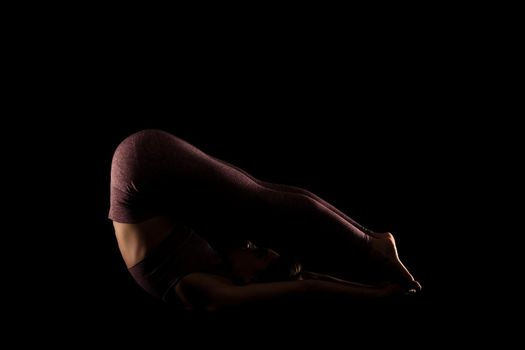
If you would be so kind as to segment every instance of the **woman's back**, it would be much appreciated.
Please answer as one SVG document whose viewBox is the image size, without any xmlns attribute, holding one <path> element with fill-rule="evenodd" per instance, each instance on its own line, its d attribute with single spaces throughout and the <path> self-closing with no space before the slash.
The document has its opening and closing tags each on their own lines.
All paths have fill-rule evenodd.
<svg viewBox="0 0 525 350">
<path fill-rule="evenodd" d="M 135 224 L 121 223 L 113 221 L 113 224 L 119 248 L 128 269 L 132 267 L 141 261 L 154 249 L 171 234 L 179 235 L 182 241 L 189 233 L 182 228 L 176 228 L 176 225 L 167 217 L 160 216 Z"/>
</svg>

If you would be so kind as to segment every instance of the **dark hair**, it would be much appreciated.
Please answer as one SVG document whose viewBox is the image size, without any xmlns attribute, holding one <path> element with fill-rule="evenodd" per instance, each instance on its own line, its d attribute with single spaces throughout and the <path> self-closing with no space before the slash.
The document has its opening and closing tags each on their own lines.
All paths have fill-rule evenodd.
<svg viewBox="0 0 525 350">
<path fill-rule="evenodd" d="M 281 255 L 279 258 L 266 269 L 258 274 L 257 277 L 260 282 L 269 282 L 288 281 L 298 279 L 301 273 L 302 269 L 302 265 L 296 260 L 290 257 Z"/>
</svg>

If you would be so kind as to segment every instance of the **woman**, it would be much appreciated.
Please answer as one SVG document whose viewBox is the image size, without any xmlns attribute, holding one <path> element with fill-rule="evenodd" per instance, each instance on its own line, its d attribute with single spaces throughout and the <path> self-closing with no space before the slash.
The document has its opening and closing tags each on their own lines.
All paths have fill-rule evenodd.
<svg viewBox="0 0 525 350">
<path fill-rule="evenodd" d="M 389 233 L 379 234 L 365 229 L 336 208 L 308 191 L 298 188 L 267 183 L 256 179 L 240 169 L 208 155 L 179 138 L 160 130 L 144 130 L 128 137 L 120 144 L 114 154 L 111 171 L 111 202 L 109 217 L 113 222 L 118 244 L 126 265 L 138 284 L 151 294 L 168 302 L 176 302 L 189 309 L 213 310 L 294 295 L 336 295 L 370 298 L 420 290 L 419 284 L 399 260 L 393 236 Z M 299 259 L 311 268 L 345 277 L 377 282 L 389 282 L 378 287 L 350 282 L 323 274 L 302 273 L 293 259 Z M 284 252 L 283 257 L 273 249 L 258 248 L 252 241 Z"/>
</svg>

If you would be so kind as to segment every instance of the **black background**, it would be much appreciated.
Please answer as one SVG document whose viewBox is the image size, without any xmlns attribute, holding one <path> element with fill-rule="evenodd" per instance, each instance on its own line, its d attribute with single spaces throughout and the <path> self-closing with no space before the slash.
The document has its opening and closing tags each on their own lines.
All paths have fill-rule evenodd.
<svg viewBox="0 0 525 350">
<path fill-rule="evenodd" d="M 374 18 L 373 12 L 362 22 L 324 21 L 305 26 L 288 23 L 277 27 L 261 22 L 244 31 L 249 24 L 209 28 L 196 25 L 184 28 L 167 25 L 125 27 L 108 21 L 102 29 L 91 22 L 70 33 L 66 24 L 44 32 L 32 31 L 17 53 L 22 72 L 12 88 L 27 91 L 14 116 L 32 115 L 31 123 L 11 128 L 14 135 L 20 135 L 18 145 L 31 140 L 33 149 L 22 157 L 13 157 L 12 175 L 30 186 L 31 201 L 12 201 L 21 213 L 31 212 L 31 220 L 20 221 L 32 228 L 38 273 L 28 266 L 33 282 L 43 287 L 39 293 L 29 292 L 31 318 L 43 319 L 55 312 L 61 322 L 58 330 L 73 328 L 88 334 L 112 333 L 113 327 L 139 330 L 148 336 L 182 324 L 215 327 L 221 321 L 174 315 L 135 286 L 120 257 L 107 213 L 109 208 L 109 178 L 112 153 L 120 141 L 133 132 L 149 127 L 170 131 L 212 155 L 235 164 L 263 180 L 296 185 L 312 190 L 370 228 L 394 232 L 402 258 L 425 288 L 421 295 L 390 313 L 373 309 L 366 321 L 384 329 L 391 327 L 400 338 L 415 330 L 437 337 L 436 332 L 456 331 L 466 305 L 455 307 L 466 284 L 463 263 L 473 263 L 463 256 L 467 217 L 466 198 L 476 192 L 469 181 L 470 169 L 484 153 L 478 130 L 479 122 L 464 122 L 475 106 L 486 105 L 477 58 L 468 51 L 476 43 L 468 30 L 449 33 L 441 21 L 424 17 L 417 20 Z M 326 309 L 321 316 L 301 314 L 302 325 L 342 325 Z M 437 329 L 430 323 L 444 315 L 449 325 Z M 354 326 L 364 314 L 360 312 L 349 322 Z"/>
<path fill-rule="evenodd" d="M 64 153 L 62 160 L 68 164 L 57 186 L 64 186 L 58 213 L 58 230 L 52 235 L 55 240 L 51 260 L 57 260 L 51 271 L 58 288 L 54 292 L 57 302 L 71 305 L 65 317 L 74 319 L 94 316 L 104 323 L 150 327 L 168 318 L 172 324 L 177 324 L 176 317 L 184 318 L 146 295 L 131 279 L 119 254 L 111 223 L 107 218 L 109 206 L 109 174 L 112 152 L 121 140 L 131 132 L 145 128 L 160 128 L 174 133 L 213 155 L 238 165 L 265 180 L 298 185 L 309 189 L 333 203 L 365 225 L 379 231 L 390 230 L 396 234 L 401 257 L 425 288 L 422 294 L 410 301 L 399 317 L 405 322 L 412 317 L 423 317 L 422 324 L 435 316 L 455 281 L 451 258 L 458 241 L 453 235 L 462 233 L 454 226 L 455 206 L 445 204 L 453 200 L 446 187 L 449 166 L 439 142 L 431 133 L 395 130 L 392 125 L 399 125 L 399 121 L 382 122 L 378 120 L 355 117 L 356 106 L 350 106 L 336 118 L 321 115 L 321 109 L 304 108 L 312 97 L 322 103 L 328 97 L 318 94 L 301 98 L 296 114 L 303 116 L 292 122 L 281 110 L 285 107 L 265 103 L 275 114 L 268 112 L 262 117 L 238 115 L 238 120 L 217 116 L 215 120 L 209 118 L 181 116 L 177 111 L 171 116 L 141 118 L 137 121 L 123 121 L 121 125 L 112 127 L 103 123 L 92 125 L 89 132 L 74 133 L 74 160 Z M 323 318 L 309 313 L 309 324 L 326 324 L 326 311 Z M 378 311 L 378 320 L 386 314 Z M 333 314 L 340 315 L 341 311 L 333 310 Z"/>
</svg>

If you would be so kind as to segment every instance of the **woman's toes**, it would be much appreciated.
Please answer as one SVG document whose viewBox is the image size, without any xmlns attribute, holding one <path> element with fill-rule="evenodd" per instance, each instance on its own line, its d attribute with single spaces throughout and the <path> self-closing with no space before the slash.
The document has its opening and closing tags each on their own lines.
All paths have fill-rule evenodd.
<svg viewBox="0 0 525 350">
<path fill-rule="evenodd" d="M 413 280 L 408 283 L 407 288 L 410 290 L 414 290 L 414 292 L 420 292 L 422 288 L 421 284 L 417 281 L 415 280 Z"/>
</svg>

